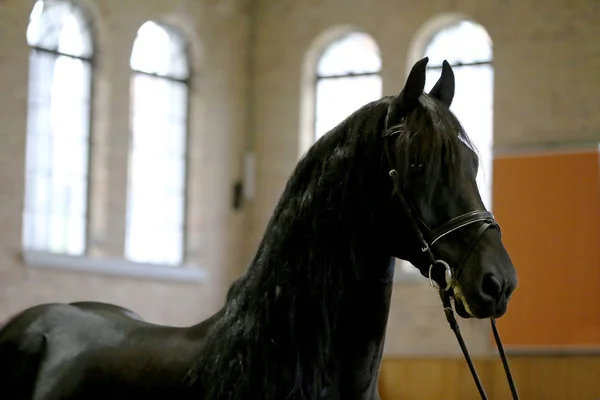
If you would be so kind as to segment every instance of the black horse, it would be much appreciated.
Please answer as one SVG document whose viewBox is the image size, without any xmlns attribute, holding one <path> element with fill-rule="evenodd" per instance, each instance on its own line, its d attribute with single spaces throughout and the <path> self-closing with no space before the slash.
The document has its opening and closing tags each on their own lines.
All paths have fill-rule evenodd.
<svg viewBox="0 0 600 400">
<path fill-rule="evenodd" d="M 185 329 L 154 325 L 102 307 L 53 304 L 35 306 L 13 317 L 0 332 L 0 388 L 3 398 L 46 400 L 132 398 L 239 400 L 330 399 L 379 399 L 377 382 L 386 329 L 393 279 L 393 256 L 408 260 L 436 282 L 446 278 L 458 314 L 466 318 L 499 317 L 505 313 L 509 298 L 516 285 L 516 273 L 496 225 L 473 217 L 485 211 L 475 180 L 479 160 L 465 132 L 449 108 L 454 95 L 454 74 L 446 61 L 439 80 L 429 94 L 423 92 L 427 57 L 414 65 L 401 93 L 364 105 L 315 143 L 299 162 L 288 181 L 247 271 L 230 286 L 224 307 L 207 320 Z M 419 232 L 426 232 L 436 257 L 450 265 L 452 274 L 437 276 L 408 215 L 418 216 Z M 428 227 L 448 226 L 442 233 Z"/>
</svg>

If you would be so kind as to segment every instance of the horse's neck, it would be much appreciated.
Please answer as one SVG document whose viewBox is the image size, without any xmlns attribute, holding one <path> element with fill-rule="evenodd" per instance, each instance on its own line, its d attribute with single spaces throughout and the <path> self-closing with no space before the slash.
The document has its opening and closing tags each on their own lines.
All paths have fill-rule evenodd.
<svg viewBox="0 0 600 400">
<path fill-rule="evenodd" d="M 334 208 L 316 203 L 303 206 L 298 199 L 312 200 L 305 192 L 315 188 L 289 184 L 282 202 L 278 204 L 257 252 L 246 273 L 230 286 L 224 313 L 216 323 L 206 322 L 211 326 L 198 365 L 199 382 L 219 379 L 223 384 L 207 395 L 217 398 L 222 391 L 236 389 L 234 394 L 251 393 L 259 389 L 266 378 L 271 382 L 271 388 L 263 398 L 318 398 L 320 390 L 343 394 L 342 399 L 363 398 L 370 393 L 378 371 L 389 306 L 392 275 L 388 273 L 390 257 L 385 255 L 385 247 L 377 229 L 378 223 L 371 214 L 382 210 L 373 200 L 380 198 L 374 194 L 380 183 L 375 179 L 360 181 L 362 189 L 353 195 L 351 204 L 340 204 L 348 194 L 345 187 L 336 187 L 327 195 L 338 196 Z M 353 181 L 353 188 L 360 186 Z M 366 174 L 364 167 L 359 173 Z"/>
<path fill-rule="evenodd" d="M 363 399 L 371 399 L 377 392 L 377 381 L 384 344 L 392 290 L 393 286 L 394 259 L 390 257 L 387 269 L 381 269 L 379 273 L 364 280 L 351 296 L 342 313 L 342 321 L 339 334 L 341 363 L 342 369 L 340 376 L 339 389 L 342 398 Z"/>
</svg>

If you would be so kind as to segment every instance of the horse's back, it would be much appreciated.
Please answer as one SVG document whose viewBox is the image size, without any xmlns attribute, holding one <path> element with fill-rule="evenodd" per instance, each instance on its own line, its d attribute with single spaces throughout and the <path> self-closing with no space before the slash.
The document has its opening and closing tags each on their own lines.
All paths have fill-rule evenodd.
<svg viewBox="0 0 600 400">
<path fill-rule="evenodd" d="M 135 320 L 144 321 L 142 317 L 138 314 L 129 309 L 116 305 L 108 303 L 93 301 L 83 301 L 79 302 L 68 303 L 71 305 L 78 307 L 82 309 L 87 310 L 103 313 L 116 313 Z"/>
<path fill-rule="evenodd" d="M 0 331 L 0 388 L 4 392 L 16 393 L 18 389 L 22 394 L 11 399 L 59 400 L 73 399 L 103 399 L 117 396 L 153 398 L 198 398 L 197 391 L 190 386 L 196 359 L 203 346 L 203 340 L 223 311 L 218 312 L 203 322 L 188 328 L 161 326 L 146 322 L 125 308 L 104 303 L 92 302 L 79 302 L 70 304 L 45 304 L 29 308 L 10 319 Z"/>
<path fill-rule="evenodd" d="M 125 308 L 105 303 L 95 302 L 78 302 L 69 304 L 57 303 L 49 303 L 38 305 L 28 308 L 13 316 L 0 328 L 0 348 L 9 343 L 17 342 L 26 348 L 30 349 L 37 346 L 29 342 L 38 342 L 38 337 L 45 336 L 48 340 L 53 336 L 69 336 L 68 332 L 77 331 L 77 336 L 81 337 L 82 333 L 92 339 L 103 333 L 93 328 L 98 328 L 133 325 L 144 324 L 143 319 L 132 311 Z M 114 332 L 121 329 L 109 329 Z"/>
<path fill-rule="evenodd" d="M 138 315 L 124 308 L 103 303 L 87 302 L 70 304 L 48 303 L 31 307 L 11 317 L 0 329 L 0 388 L 7 393 L 15 393 L 13 399 L 29 399 L 34 397 L 40 376 L 48 377 L 48 371 L 60 369 L 63 362 L 70 361 L 92 344 L 98 346 L 115 344 L 123 340 L 129 326 L 144 323 Z"/>
</svg>

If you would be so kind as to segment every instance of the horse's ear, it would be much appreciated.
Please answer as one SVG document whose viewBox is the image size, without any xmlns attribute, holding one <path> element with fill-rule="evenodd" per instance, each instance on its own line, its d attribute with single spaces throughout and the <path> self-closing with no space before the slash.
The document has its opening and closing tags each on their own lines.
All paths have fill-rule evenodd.
<svg viewBox="0 0 600 400">
<path fill-rule="evenodd" d="M 423 92 L 425 84 L 426 68 L 428 57 L 425 57 L 417 62 L 412 68 L 409 74 L 404 87 L 400 93 L 395 97 L 389 107 L 388 115 L 386 118 L 386 124 L 388 128 L 399 123 L 401 119 L 417 106 L 419 97 Z"/>
<path fill-rule="evenodd" d="M 399 97 L 402 103 L 402 107 L 408 112 L 417 106 L 419 97 L 423 92 L 425 86 L 426 70 L 426 66 L 428 62 L 428 57 L 425 57 L 418 61 L 412 68 L 409 74 L 404 87 L 398 97 Z"/>
<path fill-rule="evenodd" d="M 439 79 L 429 93 L 433 97 L 441 101 L 449 107 L 451 105 L 455 92 L 455 79 L 453 71 L 449 63 L 445 59 L 442 64 L 442 70 L 441 75 Z"/>
</svg>

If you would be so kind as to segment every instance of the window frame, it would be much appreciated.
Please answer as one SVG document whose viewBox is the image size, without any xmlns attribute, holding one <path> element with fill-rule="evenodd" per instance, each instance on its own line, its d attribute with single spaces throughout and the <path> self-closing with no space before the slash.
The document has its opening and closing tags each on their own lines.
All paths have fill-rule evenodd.
<svg viewBox="0 0 600 400">
<path fill-rule="evenodd" d="M 80 23 L 84 23 L 88 33 L 92 51 L 89 59 L 90 73 L 88 146 L 87 147 L 87 171 L 85 237 L 85 250 L 82 254 L 76 255 L 25 248 L 22 235 L 21 242 L 20 258 L 25 267 L 32 270 L 80 273 L 119 278 L 130 278 L 162 282 L 197 284 L 205 283 L 208 276 L 207 271 L 195 262 L 184 263 L 175 268 L 169 265 L 138 263 L 121 258 L 94 256 L 89 253 L 94 249 L 89 247 L 93 240 L 90 222 L 91 206 L 94 201 L 91 195 L 94 175 L 93 170 L 94 164 L 92 159 L 94 138 L 96 112 L 96 85 L 99 78 L 98 60 L 97 27 L 89 10 L 81 4 L 68 0 L 64 1 L 70 5 L 79 8 Z M 190 129 L 189 125 L 190 115 L 190 102 L 192 86 L 188 83 L 186 115 L 186 145 L 189 141 Z M 33 51 L 39 51 L 47 53 L 58 53 L 57 58 L 61 55 L 74 58 L 78 57 L 42 47 L 31 45 L 26 41 L 30 57 Z M 189 164 L 188 160 L 189 146 L 185 147 L 185 176 L 188 176 Z M 183 212 L 187 215 L 187 186 Z M 22 229 L 24 229 L 24 214 L 22 214 Z M 188 57 L 188 65 L 191 73 L 191 63 Z M 188 53 L 191 43 L 187 42 Z M 25 199 L 25 186 L 22 193 Z M 25 170 L 22 178 L 26 179 Z M 30 27 L 31 19 L 26 28 Z M 31 7 L 30 14 L 34 11 Z M 28 87 L 31 81 L 29 77 Z M 184 218 L 184 224 L 188 222 Z"/>
<path fill-rule="evenodd" d="M 136 69 L 130 64 L 129 70 L 130 76 L 130 109 L 129 118 L 130 122 L 128 164 L 126 198 L 124 258 L 128 261 L 137 264 L 160 265 L 166 268 L 176 269 L 185 267 L 187 259 L 187 251 L 189 202 L 188 196 L 189 192 L 190 152 L 189 146 L 191 134 L 190 126 L 191 116 L 192 84 L 194 75 L 191 60 L 191 44 L 188 37 L 180 30 L 170 24 L 155 20 L 147 20 L 138 28 L 138 32 L 145 23 L 152 22 L 156 24 L 170 36 L 177 35 L 184 45 L 177 55 L 184 58 L 187 66 L 187 73 L 185 78 L 178 78 L 169 73 L 165 74 L 153 73 Z M 133 147 L 134 137 L 134 130 L 135 102 L 133 95 L 134 79 L 140 75 L 150 77 L 171 83 L 175 82 L 184 84 L 186 88 L 185 104 L 184 108 L 185 116 L 184 121 L 185 127 L 183 137 L 183 151 L 181 155 L 183 180 L 181 198 L 182 221 L 180 230 L 181 238 L 181 257 L 177 263 L 164 263 L 140 262 L 130 258 L 127 253 L 128 231 L 131 225 L 129 208 L 131 191 L 131 174 L 134 157 Z M 133 54 L 135 43 L 137 37 L 134 39 L 130 56 Z"/>
<path fill-rule="evenodd" d="M 23 198 L 24 202 L 21 216 L 22 230 L 20 245 L 23 253 L 46 253 L 50 255 L 85 257 L 89 250 L 90 236 L 90 226 L 89 222 L 91 202 L 91 178 L 93 173 L 92 162 L 91 163 L 94 129 L 94 109 L 95 81 L 97 66 L 97 48 L 95 26 L 86 9 L 81 5 L 69 0 L 64 0 L 60 3 L 70 6 L 70 10 L 66 16 L 76 18 L 83 29 L 80 38 L 89 41 L 90 49 L 90 56 L 75 55 L 59 51 L 60 38 L 57 39 L 54 50 L 35 44 L 30 44 L 26 38 L 29 58 L 28 63 L 29 70 L 27 84 L 28 95 L 27 102 L 27 125 L 26 132 L 24 181 Z M 29 97 L 32 81 L 31 71 L 32 67 L 32 56 L 39 54 L 53 55 L 53 67 L 63 57 L 86 63 L 89 68 L 89 79 L 87 91 L 89 95 L 87 106 L 88 107 L 86 132 L 86 148 L 82 149 L 86 156 L 85 177 L 85 212 L 83 216 L 84 227 L 83 232 L 83 247 L 80 254 L 73 254 L 66 251 L 54 251 L 50 249 L 48 243 L 45 244 L 43 249 L 31 248 L 26 246 L 28 225 L 25 221 L 27 213 L 27 195 L 28 179 L 36 179 L 39 174 L 38 170 L 29 176 L 28 170 L 31 161 L 28 156 L 30 146 L 38 144 L 29 142 L 30 130 L 31 97 Z M 36 0 L 30 12 L 30 19 L 25 30 L 28 30 L 32 22 L 31 16 L 38 3 L 44 0 Z M 54 78 L 49 82 L 50 88 L 49 95 L 52 96 Z M 59 32 L 64 29 L 64 21 L 60 22 Z M 54 212 L 50 211 L 45 214 L 47 218 L 52 216 Z M 44 15 L 43 10 L 39 17 L 39 22 Z M 50 99 L 48 106 L 52 107 Z M 50 168 L 50 174 L 54 169 Z M 52 131 L 51 136 L 55 136 Z"/>
</svg>

